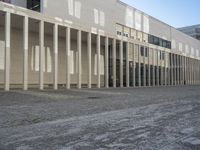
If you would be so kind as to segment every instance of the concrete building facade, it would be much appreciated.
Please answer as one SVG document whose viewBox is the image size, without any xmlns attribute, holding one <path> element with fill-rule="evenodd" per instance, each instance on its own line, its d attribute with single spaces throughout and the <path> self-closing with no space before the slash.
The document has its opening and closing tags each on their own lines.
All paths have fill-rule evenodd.
<svg viewBox="0 0 200 150">
<path fill-rule="evenodd" d="M 1 87 L 8 91 L 13 88 L 19 87 L 25 90 L 29 88 L 38 88 L 42 90 L 45 88 L 54 88 L 52 89 L 64 88 L 69 89 L 73 87 L 82 88 L 86 87 L 89 88 L 96 87 L 94 88 L 156 86 L 193 85 L 200 84 L 200 42 L 168 25 L 126 4 L 118 0 L 59 0 L 59 2 L 52 0 L 35 0 L 29 1 L 23 0 L 11 0 L 6 2 L 0 2 L 0 83 Z"/>
</svg>

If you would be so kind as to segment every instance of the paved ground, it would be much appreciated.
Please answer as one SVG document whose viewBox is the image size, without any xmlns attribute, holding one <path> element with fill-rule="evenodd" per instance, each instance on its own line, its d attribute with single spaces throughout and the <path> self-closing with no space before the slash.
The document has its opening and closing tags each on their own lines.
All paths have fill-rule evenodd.
<svg viewBox="0 0 200 150">
<path fill-rule="evenodd" d="M 4 92 L 0 91 L 0 150 L 10 150 L 14 149 L 19 150 L 68 150 L 73 149 L 82 150 L 90 150 L 96 149 L 100 150 L 107 149 L 166 150 L 200 150 L 200 86 L 189 86 L 187 87 L 176 87 L 148 88 L 134 89 L 130 88 L 120 89 L 114 89 L 72 90 L 66 91 L 62 90 L 56 91 L 46 91 L 42 92 L 36 91 L 29 91 L 25 92 L 21 91 Z"/>
</svg>

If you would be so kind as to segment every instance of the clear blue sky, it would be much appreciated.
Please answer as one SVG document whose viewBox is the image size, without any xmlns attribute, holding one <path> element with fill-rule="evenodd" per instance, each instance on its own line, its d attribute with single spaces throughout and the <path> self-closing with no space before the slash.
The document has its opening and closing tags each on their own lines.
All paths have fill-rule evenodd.
<svg viewBox="0 0 200 150">
<path fill-rule="evenodd" d="M 174 27 L 182 27 L 191 25 L 200 24 L 200 0 L 120 0 L 146 13 L 170 25 Z"/>
</svg>

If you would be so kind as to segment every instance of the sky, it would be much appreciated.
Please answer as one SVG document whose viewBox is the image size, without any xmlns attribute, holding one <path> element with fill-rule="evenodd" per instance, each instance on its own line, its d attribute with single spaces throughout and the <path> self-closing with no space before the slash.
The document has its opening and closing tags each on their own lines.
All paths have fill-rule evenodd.
<svg viewBox="0 0 200 150">
<path fill-rule="evenodd" d="M 120 0 L 146 13 L 170 25 L 177 28 L 187 26 L 198 24 L 200 24 L 200 0 Z"/>
</svg>

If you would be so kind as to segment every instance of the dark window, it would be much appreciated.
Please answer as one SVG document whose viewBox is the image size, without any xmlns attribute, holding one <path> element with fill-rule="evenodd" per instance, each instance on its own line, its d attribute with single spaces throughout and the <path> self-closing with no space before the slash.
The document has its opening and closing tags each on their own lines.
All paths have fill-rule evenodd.
<svg viewBox="0 0 200 150">
<path fill-rule="evenodd" d="M 40 0 L 27 0 L 27 7 L 28 9 L 40 12 Z"/>
<path fill-rule="evenodd" d="M 163 40 L 159 38 L 159 46 L 163 47 Z"/>
<path fill-rule="evenodd" d="M 171 42 L 157 37 L 152 35 L 148 35 L 148 42 L 151 44 L 157 45 L 163 47 L 171 49 Z"/>
<path fill-rule="evenodd" d="M 171 49 L 171 42 L 167 41 L 167 45 L 166 48 Z"/>
<path fill-rule="evenodd" d="M 124 33 L 123 36 L 128 37 L 129 37 L 128 34 Z"/>
<path fill-rule="evenodd" d="M 149 43 L 153 44 L 154 40 L 152 35 L 149 35 L 148 38 Z"/>
<path fill-rule="evenodd" d="M 163 40 L 162 42 L 162 46 L 166 48 L 167 46 L 167 41 Z"/>
<path fill-rule="evenodd" d="M 154 43 L 155 45 L 159 45 L 159 38 L 155 37 L 154 38 Z"/>
<path fill-rule="evenodd" d="M 121 35 L 121 32 L 119 31 L 117 31 L 117 35 Z"/>
<path fill-rule="evenodd" d="M 144 47 L 141 47 L 140 50 L 141 56 L 144 56 Z"/>
<path fill-rule="evenodd" d="M 149 55 L 149 49 L 147 48 L 145 48 L 145 57 L 148 57 Z"/>
</svg>

